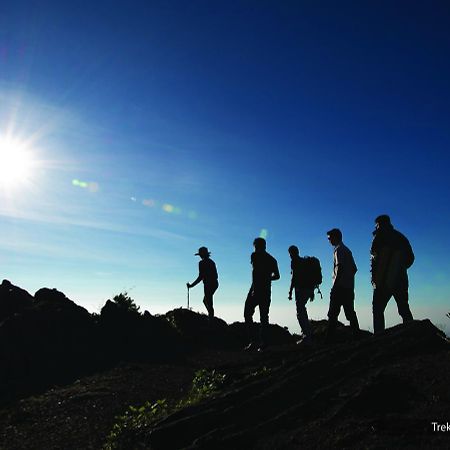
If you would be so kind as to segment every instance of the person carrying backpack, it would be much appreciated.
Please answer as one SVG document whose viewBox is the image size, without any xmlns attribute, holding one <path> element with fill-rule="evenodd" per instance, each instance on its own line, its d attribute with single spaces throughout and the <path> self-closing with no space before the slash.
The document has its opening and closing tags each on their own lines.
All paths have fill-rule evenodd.
<svg viewBox="0 0 450 450">
<path fill-rule="evenodd" d="M 304 337 L 300 342 L 310 343 L 312 339 L 312 332 L 306 308 L 308 300 L 313 301 L 315 297 L 315 292 L 316 287 L 320 291 L 319 286 L 322 281 L 322 274 L 319 260 L 314 257 L 300 257 L 300 253 L 297 246 L 291 245 L 288 250 L 291 260 L 291 282 L 288 296 L 288 300 L 292 300 L 292 293 L 295 292 L 295 297 L 297 316 L 298 321 Z"/>
</svg>

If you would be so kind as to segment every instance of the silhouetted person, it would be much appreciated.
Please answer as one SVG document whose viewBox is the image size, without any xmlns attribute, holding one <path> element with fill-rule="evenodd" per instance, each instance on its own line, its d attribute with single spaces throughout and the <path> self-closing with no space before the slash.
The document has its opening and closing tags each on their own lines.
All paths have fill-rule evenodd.
<svg viewBox="0 0 450 450">
<path fill-rule="evenodd" d="M 327 340 L 332 340 L 337 324 L 338 317 L 342 306 L 346 317 L 350 324 L 354 337 L 358 337 L 359 325 L 356 313 L 354 307 L 354 280 L 357 269 L 352 253 L 342 242 L 342 232 L 335 228 L 327 232 L 328 239 L 330 243 L 334 248 L 333 282 L 330 294 L 330 303 L 328 315 L 328 329 Z"/>
<path fill-rule="evenodd" d="M 301 258 L 298 247 L 294 245 L 289 247 L 288 251 L 291 258 L 291 282 L 289 292 L 288 299 L 292 301 L 292 292 L 295 291 L 295 297 L 297 316 L 298 321 L 304 336 L 303 341 L 308 343 L 311 342 L 312 336 L 312 332 L 306 308 L 307 300 L 314 301 L 314 291 L 316 286 L 310 284 L 305 274 L 305 262 L 304 258 Z"/>
<path fill-rule="evenodd" d="M 214 318 L 213 296 L 218 287 L 218 276 L 216 266 L 213 260 L 209 258 L 210 253 L 206 247 L 200 247 L 196 256 L 200 256 L 201 259 L 199 263 L 199 274 L 196 280 L 192 283 L 187 283 L 188 289 L 193 287 L 203 280 L 204 288 L 204 297 L 203 302 L 208 312 L 210 318 Z"/>
<path fill-rule="evenodd" d="M 398 311 L 404 322 L 412 321 L 413 317 L 409 307 L 408 298 L 408 280 L 407 269 L 413 264 L 415 257 L 408 239 L 401 233 L 392 226 L 389 216 L 385 215 L 380 215 L 375 220 L 375 229 L 373 233 L 373 239 L 370 252 L 371 254 L 371 272 L 372 284 L 374 288 L 373 297 L 373 315 L 374 333 L 377 333 L 385 329 L 384 311 L 390 298 L 393 296 L 397 304 Z"/>
<path fill-rule="evenodd" d="M 252 284 L 245 303 L 244 316 L 248 329 L 250 342 L 246 349 L 249 350 L 257 348 L 256 339 L 253 332 L 253 315 L 257 306 L 259 306 L 260 316 L 260 345 L 258 350 L 263 351 L 267 344 L 266 339 L 266 333 L 269 320 L 269 311 L 271 299 L 271 282 L 280 278 L 278 266 L 276 259 L 266 252 L 266 240 L 260 237 L 255 239 L 253 243 L 255 250 L 251 255 L 251 263 L 253 267 L 252 274 Z"/>
</svg>

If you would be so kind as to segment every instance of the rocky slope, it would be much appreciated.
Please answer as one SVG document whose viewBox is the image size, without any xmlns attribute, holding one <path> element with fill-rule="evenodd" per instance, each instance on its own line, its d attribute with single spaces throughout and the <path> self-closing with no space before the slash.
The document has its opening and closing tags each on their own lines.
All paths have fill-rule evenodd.
<svg viewBox="0 0 450 450">
<path fill-rule="evenodd" d="M 121 310 L 112 302 L 107 302 L 100 315 L 91 315 L 56 290 L 43 289 L 33 296 L 4 281 L 0 288 L 0 374 L 1 380 L 0 449 L 101 449 L 116 420 L 128 407 L 164 399 L 174 402 L 188 395 L 195 372 L 201 369 L 215 370 L 225 376 L 228 382 L 209 398 L 130 431 L 127 444 L 116 448 L 176 449 L 185 448 L 207 449 L 388 448 L 450 448 L 450 432 L 433 431 L 433 421 L 443 425 L 450 420 L 448 375 L 450 371 L 450 345 L 443 334 L 427 320 L 395 327 L 376 337 L 362 331 L 359 341 L 352 340 L 348 328 L 340 325 L 335 344 L 324 343 L 326 321 L 313 322 L 316 340 L 312 346 L 296 345 L 295 340 L 285 329 L 272 324 L 270 331 L 271 347 L 262 354 L 241 351 L 246 339 L 243 323 L 228 325 L 219 319 L 209 322 L 206 316 L 179 308 L 159 317 Z"/>
<path fill-rule="evenodd" d="M 428 321 L 420 321 L 404 326 L 395 327 L 382 335 L 326 347 L 320 346 L 302 350 L 293 358 L 271 371 L 261 379 L 234 387 L 221 395 L 203 404 L 177 412 L 156 424 L 141 436 L 146 447 L 154 449 L 190 448 L 201 449 L 258 448 L 262 449 L 289 448 L 450 448 L 450 434 L 433 432 L 432 422 L 446 423 L 450 417 L 448 377 L 450 366 L 449 344 L 438 330 Z"/>
</svg>

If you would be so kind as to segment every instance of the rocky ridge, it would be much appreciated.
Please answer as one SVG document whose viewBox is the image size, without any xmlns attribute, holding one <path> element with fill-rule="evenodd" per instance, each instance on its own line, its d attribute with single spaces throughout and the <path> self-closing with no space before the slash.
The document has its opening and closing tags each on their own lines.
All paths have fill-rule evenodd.
<svg viewBox="0 0 450 450">
<path fill-rule="evenodd" d="M 433 423 L 445 424 L 450 418 L 448 375 L 450 367 L 450 344 L 444 335 L 428 320 L 397 326 L 375 337 L 363 331 L 358 340 L 352 340 L 348 328 L 340 324 L 335 344 L 324 343 L 326 321 L 312 322 L 316 341 L 312 346 L 295 344 L 296 337 L 277 325 L 270 325 L 270 348 L 262 354 L 241 351 L 246 339 L 244 323 L 229 324 L 219 319 L 209 322 L 206 316 L 180 308 L 161 316 L 122 310 L 114 302 L 108 301 L 99 315 L 92 315 L 56 290 L 43 288 L 33 296 L 5 280 L 0 286 L 0 449 L 98 449 L 103 447 L 117 417 L 125 412 L 130 405 L 137 406 L 162 399 L 175 400 L 183 398 L 189 391 L 194 374 L 200 369 L 215 370 L 227 376 L 228 383 L 204 401 L 180 409 L 132 432 L 130 445 L 115 448 L 175 449 L 284 448 L 449 448 L 450 433 L 433 431 Z"/>
</svg>

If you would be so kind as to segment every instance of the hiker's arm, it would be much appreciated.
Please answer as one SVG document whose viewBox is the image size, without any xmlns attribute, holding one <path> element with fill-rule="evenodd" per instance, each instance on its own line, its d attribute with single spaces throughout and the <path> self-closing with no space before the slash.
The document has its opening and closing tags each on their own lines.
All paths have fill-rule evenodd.
<svg viewBox="0 0 450 450">
<path fill-rule="evenodd" d="M 201 275 L 199 275 L 196 280 L 193 283 L 189 284 L 188 282 L 188 287 L 191 288 L 195 286 L 203 280 L 201 279 L 203 279 Z"/>
<path fill-rule="evenodd" d="M 294 287 L 294 275 L 293 271 L 291 271 L 292 277 L 291 276 L 291 281 L 289 291 L 288 299 L 291 300 L 292 300 L 292 294 Z"/>
<path fill-rule="evenodd" d="M 203 267 L 200 261 L 199 266 L 199 274 L 195 281 L 189 285 L 187 286 L 190 288 L 194 287 L 195 286 L 199 283 L 204 279 L 204 272 Z"/>
<path fill-rule="evenodd" d="M 275 263 L 274 269 L 272 273 L 271 280 L 274 281 L 280 279 L 280 275 L 277 263 Z"/>
<path fill-rule="evenodd" d="M 333 285 L 333 287 L 338 286 L 342 276 L 343 258 L 344 260 L 343 255 L 341 251 L 341 247 L 336 250 L 334 263 L 336 267 L 335 275 L 336 273 L 335 279 Z"/>
<path fill-rule="evenodd" d="M 353 273 L 356 274 L 358 270 L 356 263 L 354 259 L 353 255 L 351 255 L 351 261 Z"/>
<path fill-rule="evenodd" d="M 414 263 L 415 257 L 411 246 L 408 240 L 408 239 L 405 238 L 406 242 L 405 249 L 406 258 L 405 265 L 406 263 L 406 268 L 409 269 L 412 265 Z"/>
</svg>

